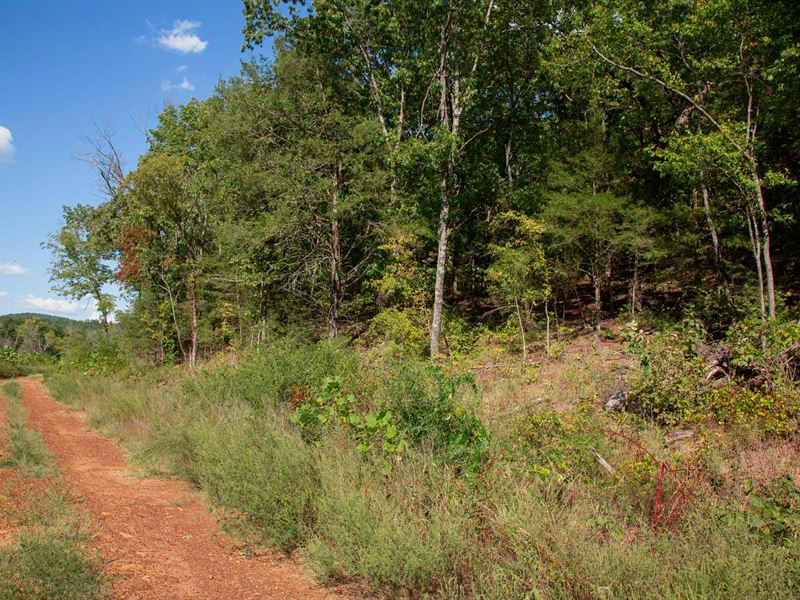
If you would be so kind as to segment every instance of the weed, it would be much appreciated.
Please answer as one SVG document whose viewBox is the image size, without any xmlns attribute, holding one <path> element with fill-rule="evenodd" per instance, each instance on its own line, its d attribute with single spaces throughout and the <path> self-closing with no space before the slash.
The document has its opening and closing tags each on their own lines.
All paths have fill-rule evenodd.
<svg viewBox="0 0 800 600">
<path fill-rule="evenodd" d="M 10 600 L 49 600 L 57 598 L 67 600 L 86 600 L 96 598 L 104 592 L 105 588 L 98 562 L 94 560 L 87 559 L 73 537 L 59 537 L 52 531 L 22 534 L 14 546 L 0 551 L 0 597 Z"/>
</svg>

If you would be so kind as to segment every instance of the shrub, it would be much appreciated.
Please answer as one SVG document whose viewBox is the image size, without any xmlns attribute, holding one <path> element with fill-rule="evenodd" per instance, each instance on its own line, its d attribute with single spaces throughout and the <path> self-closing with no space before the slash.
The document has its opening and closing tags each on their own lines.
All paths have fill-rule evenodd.
<svg viewBox="0 0 800 600">
<path fill-rule="evenodd" d="M 406 354 L 412 356 L 421 356 L 427 348 L 428 338 L 427 322 L 429 317 L 425 309 L 417 308 L 404 308 L 390 307 L 381 311 L 371 320 L 364 338 L 372 344 L 385 343 L 397 348 L 399 354 Z"/>
<path fill-rule="evenodd" d="M 571 413 L 560 413 L 553 411 L 544 411 L 527 416 L 521 421 L 518 435 L 521 448 L 533 475 L 546 481 L 553 481 L 561 483 L 573 478 L 592 478 L 598 471 L 596 459 L 593 453 L 596 449 L 602 449 L 606 444 L 600 424 L 597 420 L 584 411 L 575 411 Z"/>
<path fill-rule="evenodd" d="M 628 326 L 624 334 L 625 348 L 639 360 L 640 369 L 633 382 L 629 397 L 631 403 L 642 416 L 654 419 L 666 425 L 674 425 L 702 407 L 709 389 L 705 376 L 705 366 L 693 349 L 698 345 L 696 331 L 661 333 L 646 338 L 634 323 Z"/>
<path fill-rule="evenodd" d="M 747 515 L 747 523 L 751 530 L 763 536 L 769 541 L 782 542 L 792 540 L 796 542 L 800 541 L 800 489 L 789 475 L 754 492 L 750 499 Z"/>
<path fill-rule="evenodd" d="M 328 375 L 339 374 L 347 384 L 353 379 L 358 367 L 357 356 L 343 339 L 325 340 L 315 344 L 290 338 L 274 340 L 269 346 L 244 357 L 234 365 L 223 365 L 216 368 L 202 371 L 196 380 L 187 380 L 184 384 L 185 394 L 197 397 L 210 404 L 241 401 L 257 409 L 274 407 L 286 404 L 295 396 L 305 394 L 317 387 Z"/>
<path fill-rule="evenodd" d="M 704 406 L 698 409 L 694 416 L 699 419 L 708 414 L 721 424 L 749 426 L 767 434 L 787 437 L 798 431 L 798 417 L 800 409 L 800 402 L 796 395 L 783 391 L 766 392 L 762 390 L 752 390 L 735 386 L 727 386 L 709 391 Z"/>
<path fill-rule="evenodd" d="M 450 376 L 438 367 L 422 362 L 407 361 L 388 366 L 388 372 L 376 393 L 376 399 L 380 406 L 392 411 L 401 434 L 411 444 L 430 447 L 439 459 L 472 473 L 477 473 L 488 454 L 489 436 L 470 403 L 468 398 L 476 393 L 476 384 L 470 375 Z"/>
<path fill-rule="evenodd" d="M 324 430 L 335 426 L 343 427 L 358 442 L 357 449 L 361 452 L 366 452 L 378 441 L 378 447 L 385 453 L 401 455 L 407 445 L 397 426 L 393 413 L 388 409 L 377 411 L 365 411 L 359 407 L 356 398 L 353 394 L 343 395 L 341 377 L 325 377 L 320 393 L 310 402 L 306 402 L 298 406 L 291 418 L 292 422 L 299 424 L 305 440 L 317 441 Z"/>
</svg>

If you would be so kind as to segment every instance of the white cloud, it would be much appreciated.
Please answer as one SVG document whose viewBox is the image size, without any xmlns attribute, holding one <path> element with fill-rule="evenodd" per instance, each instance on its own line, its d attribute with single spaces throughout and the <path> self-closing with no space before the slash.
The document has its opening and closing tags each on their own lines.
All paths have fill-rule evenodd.
<svg viewBox="0 0 800 600">
<path fill-rule="evenodd" d="M 22 275 L 26 273 L 26 269 L 17 264 L 9 263 L 0 263 L 0 275 Z"/>
<path fill-rule="evenodd" d="M 191 53 L 200 53 L 207 47 L 208 42 L 200 38 L 194 31 L 200 27 L 201 23 L 197 21 L 185 20 L 176 20 L 172 29 L 161 31 L 158 38 L 158 45 L 164 48 L 186 54 Z"/>
<path fill-rule="evenodd" d="M 12 142 L 13 138 L 11 131 L 7 128 L 3 126 L 0 126 L 0 163 L 7 162 L 12 162 L 15 156 L 16 150 Z"/>
<path fill-rule="evenodd" d="M 0 299 L 8 296 L 8 293 L 3 291 L 0 291 Z"/>
<path fill-rule="evenodd" d="M 82 311 L 85 308 L 79 302 L 62 299 L 46 298 L 38 297 L 31 294 L 21 299 L 22 306 L 39 311 L 44 311 L 71 315 Z"/>
<path fill-rule="evenodd" d="M 78 319 L 100 320 L 101 316 L 98 310 L 96 301 L 87 296 L 79 301 L 73 301 L 59 298 L 43 297 L 38 297 L 31 294 L 24 297 L 17 297 L 16 302 L 19 306 L 32 311 L 65 316 Z M 9 295 L 0 291 L 0 298 Z M 113 315 L 109 315 L 109 321 L 114 322 Z"/>
<path fill-rule="evenodd" d="M 176 70 L 177 73 L 183 73 L 187 71 L 188 69 L 187 65 L 179 65 Z"/>
<path fill-rule="evenodd" d="M 193 91 L 195 88 L 193 84 L 185 77 L 178 83 L 173 83 L 169 81 L 162 82 L 162 90 L 166 92 L 177 89 L 189 91 Z"/>
</svg>

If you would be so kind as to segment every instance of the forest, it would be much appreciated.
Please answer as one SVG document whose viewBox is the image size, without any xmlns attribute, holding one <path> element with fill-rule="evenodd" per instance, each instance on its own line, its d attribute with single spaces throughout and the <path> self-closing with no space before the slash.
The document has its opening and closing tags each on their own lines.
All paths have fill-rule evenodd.
<svg viewBox="0 0 800 600">
<path fill-rule="evenodd" d="M 241 75 L 221 82 L 213 97 L 164 108 L 148 137 L 150 148 L 132 172 L 124 173 L 110 131 L 99 131 L 89 157 L 109 199 L 98 207 L 80 205 L 64 209 L 64 228 L 50 238 L 56 287 L 74 298 L 92 297 L 104 316 L 114 308 L 105 284 L 118 281 L 132 302 L 120 321 L 128 342 L 160 364 L 179 361 L 192 365 L 222 349 L 258 345 L 274 328 L 302 327 L 311 335 L 397 342 L 416 354 L 448 355 L 461 349 L 458 332 L 484 325 L 490 331 L 517 331 L 522 352 L 549 321 L 553 332 L 566 321 L 601 329 L 603 318 L 651 313 L 679 318 L 690 312 L 718 337 L 737 319 L 755 317 L 763 330 L 786 314 L 798 285 L 797 189 L 797 10 L 793 2 L 679 2 L 648 6 L 623 2 L 556 3 L 315 3 L 313 7 L 277 9 L 268 2 L 245 2 L 244 44 L 251 47 L 274 39 L 275 60 L 244 64 Z"/>
<path fill-rule="evenodd" d="M 104 201 L 63 207 L 63 226 L 42 243 L 52 254 L 52 286 L 67 298 L 95 300 L 101 324 L 54 354 L 46 382 L 56 399 L 87 410 L 90 424 L 120 441 L 140 465 L 154 473 L 178 475 L 208 494 L 210 504 L 229 511 L 242 543 L 275 547 L 308 563 L 322 581 L 394 598 L 772 598 L 800 596 L 800 201 L 800 4 L 792 0 L 385 0 L 243 1 L 242 49 L 272 49 L 271 57 L 246 62 L 209 97 L 164 107 L 147 135 L 148 149 L 127 173 L 110 128 L 96 130 L 86 159 L 97 175 Z"/>
</svg>

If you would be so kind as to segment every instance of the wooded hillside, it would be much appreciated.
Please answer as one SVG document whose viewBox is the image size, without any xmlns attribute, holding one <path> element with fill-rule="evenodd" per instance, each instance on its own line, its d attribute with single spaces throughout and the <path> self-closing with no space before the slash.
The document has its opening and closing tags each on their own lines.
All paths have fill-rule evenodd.
<svg viewBox="0 0 800 600">
<path fill-rule="evenodd" d="M 684 0 L 650 3 L 609 0 L 586 2 L 471 1 L 453 2 L 315 2 L 308 6 L 246 0 L 243 45 L 275 44 L 275 61 L 245 64 L 240 75 L 221 82 L 212 97 L 165 108 L 148 135 L 149 149 L 132 172 L 124 174 L 110 134 L 97 137 L 93 161 L 109 198 L 101 206 L 65 208 L 65 226 L 47 242 L 55 254 L 53 277 L 66 295 L 95 297 L 104 316 L 114 307 L 102 285 L 118 280 L 134 300 L 119 322 L 138 350 L 158 363 L 178 359 L 192 363 L 216 350 L 259 343 L 271 328 L 299 325 L 315 337 L 344 333 L 374 342 L 390 340 L 434 356 L 457 351 L 475 325 L 516 332 L 520 351 L 567 319 L 600 329 L 602 317 L 647 311 L 679 317 L 689 311 L 718 334 L 743 315 L 755 315 L 765 328 L 795 303 L 800 279 L 797 186 L 800 145 L 798 122 L 800 8 L 794 1 Z"/>
</svg>

